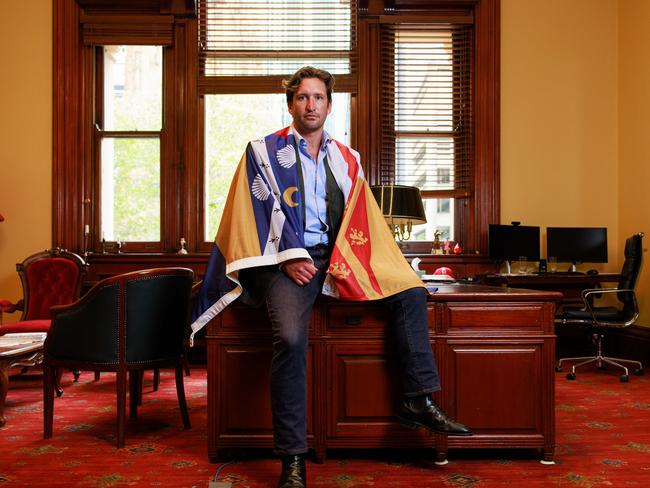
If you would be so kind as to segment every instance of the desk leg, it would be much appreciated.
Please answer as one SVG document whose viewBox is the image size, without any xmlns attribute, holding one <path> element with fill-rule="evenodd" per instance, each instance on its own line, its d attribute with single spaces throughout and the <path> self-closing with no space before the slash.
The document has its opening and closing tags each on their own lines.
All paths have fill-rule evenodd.
<svg viewBox="0 0 650 488">
<path fill-rule="evenodd" d="M 448 445 L 447 436 L 434 434 L 432 433 L 431 435 L 435 436 L 435 443 L 436 457 L 435 464 L 440 465 L 444 465 L 448 463 L 447 457 Z"/>
<path fill-rule="evenodd" d="M 4 416 L 4 409 L 5 401 L 9 385 L 9 379 L 8 375 L 10 362 L 6 360 L 2 360 L 0 363 L 0 427 L 4 426 L 6 422 L 6 418 Z"/>
</svg>

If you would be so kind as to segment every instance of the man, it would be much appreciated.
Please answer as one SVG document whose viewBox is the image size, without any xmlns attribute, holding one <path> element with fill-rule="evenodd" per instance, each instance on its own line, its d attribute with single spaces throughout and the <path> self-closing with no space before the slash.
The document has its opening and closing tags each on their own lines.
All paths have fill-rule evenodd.
<svg viewBox="0 0 650 488">
<path fill-rule="evenodd" d="M 432 402 L 430 394 L 440 389 L 438 374 L 429 341 L 425 289 L 402 255 L 386 225 L 363 177 L 358 153 L 331 138 L 322 128 L 332 107 L 333 77 L 327 71 L 305 66 L 283 83 L 293 123 L 290 127 L 250 143 L 234 178 L 199 300 L 199 316 L 192 327 L 197 330 L 243 292 L 242 298 L 252 303 L 265 303 L 273 333 L 273 353 L 271 367 L 271 392 L 275 450 L 283 458 L 279 488 L 302 488 L 306 486 L 306 471 L 303 456 L 307 452 L 306 431 L 306 362 L 309 324 L 313 305 L 321 292 L 342 298 L 357 300 L 379 299 L 384 302 L 390 314 L 403 372 L 404 399 L 397 417 L 410 426 L 423 426 L 435 432 L 448 435 L 471 435 L 470 430 L 449 418 Z M 250 236 L 250 226 L 241 219 L 255 224 L 256 235 Z"/>
</svg>

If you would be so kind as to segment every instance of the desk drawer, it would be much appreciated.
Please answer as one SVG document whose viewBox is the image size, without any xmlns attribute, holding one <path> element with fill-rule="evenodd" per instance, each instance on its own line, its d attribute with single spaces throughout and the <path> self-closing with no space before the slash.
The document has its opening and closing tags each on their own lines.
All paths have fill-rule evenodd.
<svg viewBox="0 0 650 488">
<path fill-rule="evenodd" d="M 390 327 L 390 314 L 388 308 L 384 305 L 380 303 L 366 302 L 347 302 L 333 303 L 331 302 L 326 305 L 326 329 L 329 334 L 333 334 L 348 337 L 356 335 L 378 335 L 383 337 L 387 326 Z M 433 305 L 428 303 L 427 310 L 429 328 L 433 330 Z"/>
<path fill-rule="evenodd" d="M 348 335 L 369 334 L 383 334 L 388 321 L 387 311 L 384 306 L 377 304 L 370 304 L 366 302 L 361 304 L 353 303 L 327 304 L 326 309 L 327 320 L 326 321 L 326 330 L 330 333 Z"/>
<path fill-rule="evenodd" d="M 510 303 L 474 302 L 465 304 L 461 303 L 449 303 L 443 310 L 443 321 L 450 334 L 455 331 L 488 330 L 497 331 L 501 330 L 505 333 L 511 333 L 517 329 L 528 332 L 534 331 L 543 332 L 550 322 L 548 315 L 548 308 L 542 303 L 525 302 L 519 303 Z"/>
<path fill-rule="evenodd" d="M 221 323 L 220 328 L 224 330 L 240 330 L 244 331 L 259 330 L 271 331 L 270 326 L 265 308 L 253 308 L 238 303 L 234 303 L 225 308 L 221 313 Z"/>
</svg>

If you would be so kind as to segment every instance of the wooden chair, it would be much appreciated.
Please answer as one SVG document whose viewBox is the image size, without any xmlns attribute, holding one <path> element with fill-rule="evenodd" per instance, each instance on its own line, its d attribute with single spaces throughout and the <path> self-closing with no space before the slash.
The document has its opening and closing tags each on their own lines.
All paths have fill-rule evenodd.
<svg viewBox="0 0 650 488">
<path fill-rule="evenodd" d="M 18 321 L 4 324 L 0 323 L 0 336 L 9 333 L 48 332 L 51 324 L 51 307 L 68 304 L 78 299 L 86 270 L 88 266 L 81 256 L 61 248 L 53 248 L 30 256 L 15 266 L 21 281 L 23 292 L 23 298 L 14 303 L 8 300 L 0 300 L 0 320 L 3 312 L 12 313 L 20 310 L 22 314 Z M 57 387 L 57 395 L 61 394 L 62 390 Z"/>
<path fill-rule="evenodd" d="M 190 318 L 190 307 L 193 271 L 185 268 L 162 268 L 134 272 L 108 278 L 97 283 L 81 300 L 66 306 L 56 307 L 52 310 L 53 320 L 44 348 L 44 438 L 51 438 L 53 429 L 53 381 L 56 368 L 66 368 L 96 371 L 111 371 L 117 374 L 117 447 L 124 447 L 127 372 L 130 386 L 129 401 L 131 418 L 136 418 L 143 370 L 174 366 L 177 393 L 183 424 L 186 429 L 191 428 L 183 384 L 184 333 Z"/>
<path fill-rule="evenodd" d="M 0 300 L 0 312 L 12 313 L 20 310 L 22 314 L 18 321 L 0 325 L 0 335 L 19 332 L 48 332 L 51 320 L 50 307 L 57 305 L 63 305 L 75 301 L 79 296 L 87 265 L 81 256 L 60 248 L 53 248 L 30 256 L 15 266 L 21 281 L 23 292 L 23 298 L 14 303 L 6 299 Z"/>
</svg>

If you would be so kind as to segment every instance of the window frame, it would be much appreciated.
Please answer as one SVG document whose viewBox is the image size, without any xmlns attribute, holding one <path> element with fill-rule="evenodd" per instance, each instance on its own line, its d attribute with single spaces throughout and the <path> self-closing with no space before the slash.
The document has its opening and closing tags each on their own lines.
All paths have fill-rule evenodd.
<svg viewBox="0 0 650 488">
<path fill-rule="evenodd" d="M 499 222 L 500 202 L 499 159 L 500 127 L 500 94 L 499 89 L 500 55 L 500 0 L 440 0 L 433 2 L 422 0 L 385 1 L 383 9 L 368 2 L 360 2 L 360 7 L 369 9 L 359 20 L 360 72 L 374 73 L 376 79 L 379 64 L 377 58 L 380 48 L 382 23 L 423 23 L 466 22 L 470 18 L 474 25 L 474 54 L 472 76 L 473 104 L 473 169 L 472 181 L 473 193 L 467 197 L 454 199 L 454 211 L 456 232 L 461 232 L 459 240 L 465 254 L 487 255 L 487 232 L 489 223 Z M 368 84 L 372 92 L 362 103 L 368 105 L 367 117 L 358 127 L 360 133 L 374 134 L 376 142 L 381 140 L 379 79 L 372 80 L 372 74 Z M 381 184 L 381 143 L 370 144 L 367 140 L 359 149 L 366 161 L 367 173 L 370 184 Z M 432 241 L 413 241 L 400 243 L 404 254 L 430 254 Z"/>
<path fill-rule="evenodd" d="M 288 77 L 284 75 L 248 75 L 239 77 L 214 75 L 210 76 L 204 74 L 203 58 L 200 54 L 198 67 L 199 77 L 199 106 L 198 115 L 200 126 L 198 137 L 198 145 L 200 149 L 198 156 L 198 171 L 201 176 L 205 174 L 205 97 L 209 95 L 267 94 L 283 94 L 282 81 Z M 340 93 L 350 93 L 350 123 L 351 127 L 350 142 L 354 148 L 356 143 L 356 100 L 358 83 L 357 78 L 355 52 L 351 51 L 350 65 L 351 74 L 335 74 L 335 92 Z M 205 199 L 205 180 L 201 177 L 197 183 L 199 204 L 198 209 L 199 226 L 196 244 L 197 252 L 211 252 L 213 240 L 202 241 L 203 227 L 206 216 Z M 353 37 L 358 35 L 353 31 L 352 47 L 356 41 Z M 257 52 L 255 56 L 264 57 L 264 53 Z M 268 53 L 269 58 L 274 58 L 276 54 Z M 356 25 L 356 21 L 352 18 L 352 26 Z M 242 155 L 246 147 L 241 147 Z"/>
<path fill-rule="evenodd" d="M 93 206 L 93 217 L 97 230 L 96 235 L 100 236 L 99 249 L 93 248 L 94 252 L 101 252 L 105 250 L 118 251 L 117 241 L 103 241 L 102 222 L 102 193 L 101 189 L 102 185 L 102 142 L 106 139 L 124 139 L 128 138 L 143 139 L 156 138 L 159 142 L 160 186 L 160 238 L 156 241 L 125 241 L 120 244 L 124 249 L 133 252 L 161 252 L 163 237 L 165 229 L 165 223 L 168 219 L 164 202 L 168 200 L 167 193 L 171 190 L 168 182 L 163 179 L 163 169 L 167 163 L 163 149 L 165 142 L 165 108 L 167 104 L 165 98 L 165 89 L 162 90 L 162 101 L 161 127 L 159 131 L 147 130 L 134 131 L 120 130 L 104 130 L 104 57 L 104 48 L 106 44 L 93 46 L 94 54 L 95 75 L 93 79 L 93 92 L 95 93 L 94 110 L 93 155 L 94 193 L 96 200 Z M 162 83 L 165 87 L 165 70 L 168 47 L 162 46 Z M 156 44 L 147 43 L 137 45 L 146 45 L 157 46 Z"/>
</svg>

